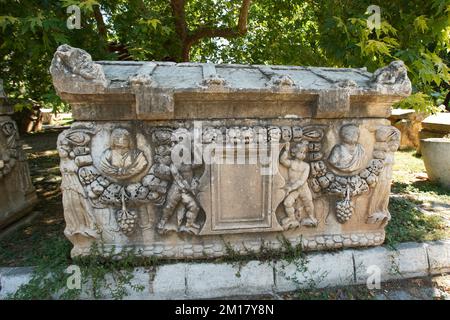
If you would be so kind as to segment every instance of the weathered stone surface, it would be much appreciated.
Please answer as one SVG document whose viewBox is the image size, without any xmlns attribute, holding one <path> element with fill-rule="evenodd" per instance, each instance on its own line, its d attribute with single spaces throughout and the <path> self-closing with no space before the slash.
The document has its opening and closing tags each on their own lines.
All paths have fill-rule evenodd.
<svg viewBox="0 0 450 320">
<path fill-rule="evenodd" d="M 379 278 L 381 282 L 391 279 L 406 279 L 414 277 L 438 274 L 450 271 L 450 244 L 448 240 L 423 243 L 409 243 L 401 245 L 394 251 L 383 248 L 371 248 L 355 250 L 347 250 L 335 253 L 315 253 L 306 255 L 306 269 L 302 267 L 302 260 L 297 260 L 296 264 L 278 260 L 265 263 L 258 261 L 251 261 L 243 265 L 224 263 L 202 263 L 192 264 L 180 263 L 165 265 L 150 269 L 136 268 L 133 273 L 134 277 L 131 283 L 144 287 L 144 291 L 134 291 L 127 285 L 124 299 L 197 299 L 201 297 L 208 298 L 219 297 L 233 297 L 245 295 L 258 295 L 295 290 L 301 287 L 306 288 L 315 285 L 319 287 L 331 287 L 343 285 L 365 284 L 368 276 L 376 274 L 375 265 L 380 268 Z M 31 278 L 32 268 L 0 268 L 0 299 L 4 299 L 7 295 L 16 292 L 19 286 L 28 282 Z M 83 285 L 81 298 L 92 299 L 92 292 L 88 286 Z M 112 299 L 110 292 L 104 291 L 104 299 Z M 109 283 L 114 288 L 115 282 L 108 275 Z M 297 279 L 294 281 L 286 279 L 286 276 Z M 431 266 L 428 270 L 428 260 Z"/>
<path fill-rule="evenodd" d="M 450 272 L 450 240 L 444 240 L 440 241 L 436 241 L 428 245 L 427 248 L 428 257 L 430 269 L 430 274 L 436 274 Z"/>
<path fill-rule="evenodd" d="M 394 121 L 405 119 L 414 119 L 417 115 L 415 110 L 413 109 L 392 109 L 391 116 L 390 114 L 389 120 Z"/>
<path fill-rule="evenodd" d="M 450 188 L 450 138 L 447 139 L 443 138 L 430 138 L 421 140 L 422 155 L 428 176 L 430 180 L 438 183 L 448 188 Z"/>
<path fill-rule="evenodd" d="M 115 62 L 105 61 L 93 62 L 90 55 L 85 51 L 65 45 L 58 48 L 50 70 L 52 74 L 54 85 L 62 98 L 71 102 L 76 120 L 120 120 L 195 119 L 208 118 L 212 115 L 217 118 L 272 118 L 289 116 L 325 118 L 344 117 L 350 113 L 353 117 L 388 117 L 392 103 L 410 93 L 411 85 L 402 62 L 396 62 L 372 75 L 363 69 L 344 69 L 274 66 L 215 65 L 209 64 L 159 62 Z"/>
<path fill-rule="evenodd" d="M 93 242 L 102 240 L 107 248 L 114 246 L 120 248 L 132 245 L 143 250 L 144 254 L 170 258 L 218 257 L 227 254 L 231 246 L 238 254 L 259 250 L 264 246 L 281 249 L 281 235 L 293 245 L 302 245 L 306 250 L 377 245 L 384 241 L 384 227 L 389 220 L 388 202 L 394 153 L 400 142 L 400 134 L 385 118 L 389 115 L 391 103 L 410 93 L 410 85 L 403 63 L 397 61 L 373 74 L 361 69 L 310 68 L 277 66 L 254 66 L 153 62 L 93 62 L 87 52 L 64 46 L 56 52 L 51 69 L 55 86 L 61 97 L 71 103 L 76 122 L 58 138 L 58 146 L 61 162 L 63 201 L 67 225 L 65 233 L 74 245 L 72 255 L 86 254 Z"/>
<path fill-rule="evenodd" d="M 425 118 L 422 122 L 422 129 L 419 133 L 419 137 L 420 141 L 424 139 L 433 138 L 442 138 L 450 135 L 450 113 L 438 113 Z M 422 154 L 422 148 L 421 143 L 419 145 L 418 154 Z"/>
<path fill-rule="evenodd" d="M 241 267 L 228 264 L 189 264 L 187 270 L 187 296 L 194 298 L 210 298 L 234 295 L 245 295 L 267 293 L 271 292 L 274 286 L 273 275 L 273 268 L 268 264 L 252 261 Z"/>
<path fill-rule="evenodd" d="M 432 115 L 423 120 L 422 123 L 423 129 L 426 130 L 436 132 L 443 132 L 450 133 L 450 113 L 437 113 L 439 114 Z"/>
<path fill-rule="evenodd" d="M 31 181 L 28 165 L 26 161 L 26 156 L 22 149 L 22 144 L 19 138 L 17 125 L 9 115 L 12 110 L 6 101 L 6 98 L 3 91 L 2 82 L 0 82 L 0 229 L 23 217 L 25 214 L 29 213 L 33 206 L 37 201 L 36 193 Z"/>
<path fill-rule="evenodd" d="M 352 256 L 353 252 L 349 250 L 335 253 L 312 254 L 307 256 L 303 259 L 297 259 L 293 262 L 281 261 L 277 262 L 275 266 L 276 271 L 275 276 L 276 290 L 280 292 L 293 291 L 302 288 L 321 288 L 329 286 L 347 285 L 353 283 L 354 279 L 354 269 Z"/>
<path fill-rule="evenodd" d="M 19 289 L 21 285 L 25 285 L 31 280 L 32 276 L 32 268 L 26 267 L 17 267 L 13 268 L 0 268 L 0 299 L 4 299 L 13 294 Z"/>
<path fill-rule="evenodd" d="M 425 244 L 409 243 L 404 243 L 397 246 L 395 250 L 391 250 L 381 247 L 361 251 L 355 250 L 353 254 L 354 260 L 357 283 L 366 283 L 369 276 L 380 274 L 380 281 L 385 281 L 398 278 L 400 276 L 409 277 L 424 276 L 428 274 L 428 264 L 427 253 Z"/>
<path fill-rule="evenodd" d="M 154 274 L 150 274 L 150 287 L 149 291 L 151 296 L 154 296 L 158 299 L 181 299 L 186 297 L 186 281 L 188 264 L 179 263 L 177 264 L 169 265 L 165 265 L 158 267 Z"/>
</svg>

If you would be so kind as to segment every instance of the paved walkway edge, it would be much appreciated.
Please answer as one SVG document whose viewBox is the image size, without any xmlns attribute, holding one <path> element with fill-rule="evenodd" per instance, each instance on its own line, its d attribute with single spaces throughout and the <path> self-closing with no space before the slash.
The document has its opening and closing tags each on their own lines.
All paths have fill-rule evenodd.
<svg viewBox="0 0 450 320">
<path fill-rule="evenodd" d="M 134 272 L 133 284 L 143 285 L 145 289 L 140 293 L 128 288 L 127 299 L 191 299 L 270 294 L 291 291 L 301 288 L 320 288 L 344 285 L 365 284 L 368 280 L 381 281 L 419 277 L 450 272 L 450 239 L 424 243 L 402 243 L 393 250 L 386 247 L 379 247 L 363 249 L 351 249 L 334 252 L 311 253 L 304 259 L 289 261 L 280 260 L 271 262 L 250 261 L 243 264 L 233 263 L 181 263 L 162 265 L 151 270 L 138 267 Z M 0 299 L 4 299 L 7 295 L 16 291 L 20 286 L 31 279 L 32 268 L 0 268 Z M 105 293 L 105 299 L 111 298 Z"/>
</svg>

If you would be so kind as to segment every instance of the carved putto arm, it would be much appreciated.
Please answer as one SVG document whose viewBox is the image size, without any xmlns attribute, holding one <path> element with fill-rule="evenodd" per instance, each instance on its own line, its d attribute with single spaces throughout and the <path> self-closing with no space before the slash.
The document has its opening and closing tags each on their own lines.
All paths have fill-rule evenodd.
<svg viewBox="0 0 450 320">
<path fill-rule="evenodd" d="M 289 159 L 290 143 L 288 142 L 285 143 L 285 148 L 283 152 L 281 154 L 280 159 L 280 163 L 284 166 L 289 168 L 291 166 L 291 162 Z"/>
</svg>

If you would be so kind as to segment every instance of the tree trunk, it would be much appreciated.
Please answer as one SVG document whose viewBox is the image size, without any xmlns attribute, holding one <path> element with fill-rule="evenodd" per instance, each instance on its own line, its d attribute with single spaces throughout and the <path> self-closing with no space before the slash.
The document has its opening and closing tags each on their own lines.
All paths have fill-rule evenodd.
<svg viewBox="0 0 450 320">
<path fill-rule="evenodd" d="M 97 26 L 98 31 L 101 38 L 105 44 L 105 50 L 108 41 L 108 37 L 107 30 L 99 5 L 94 5 L 93 8 L 93 12 L 95 20 L 96 20 Z"/>
<path fill-rule="evenodd" d="M 181 60 L 184 62 L 190 61 L 190 50 L 193 45 L 199 42 L 204 38 L 212 38 L 216 37 L 229 38 L 227 39 L 243 36 L 247 33 L 247 26 L 248 14 L 251 3 L 251 0 L 242 0 L 242 4 L 240 9 L 238 21 L 236 27 L 218 27 L 214 28 L 208 26 L 200 27 L 195 30 L 190 32 L 187 25 L 185 14 L 185 6 L 186 0 L 171 0 L 171 5 L 175 23 L 175 28 L 181 43 Z"/>
</svg>

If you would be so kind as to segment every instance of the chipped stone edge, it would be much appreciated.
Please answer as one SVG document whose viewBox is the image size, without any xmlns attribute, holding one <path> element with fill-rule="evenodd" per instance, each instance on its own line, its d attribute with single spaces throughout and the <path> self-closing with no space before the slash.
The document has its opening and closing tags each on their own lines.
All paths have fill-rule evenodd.
<svg viewBox="0 0 450 320">
<path fill-rule="evenodd" d="M 408 242 L 398 245 L 394 250 L 385 246 L 365 249 L 350 249 L 333 252 L 316 252 L 307 255 L 306 260 L 289 262 L 280 260 L 269 262 L 250 261 L 244 264 L 222 263 L 181 263 L 162 265 L 152 269 L 137 268 L 134 272 L 133 284 L 139 284 L 145 287 L 142 292 L 136 292 L 130 289 L 125 299 L 190 299 L 213 298 L 252 295 L 274 295 L 278 293 L 303 288 L 320 288 L 347 285 L 364 284 L 370 275 L 367 271 L 367 266 L 375 264 L 380 268 L 381 282 L 396 279 L 402 279 L 446 273 L 450 272 L 450 239 L 421 243 Z M 27 283 L 32 277 L 32 268 L 15 267 L 17 268 L 0 268 L 0 299 L 5 299 L 7 295 L 14 292 L 23 284 Z M 306 261 L 307 271 L 299 271 L 299 266 L 302 261 Z M 83 299 L 90 299 L 88 295 L 82 294 Z M 105 295 L 105 299 L 112 298 Z M 285 275 L 290 273 L 291 277 Z"/>
</svg>

